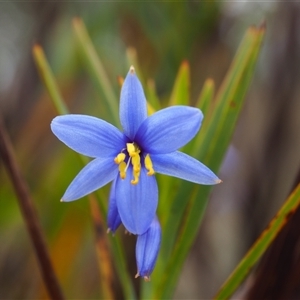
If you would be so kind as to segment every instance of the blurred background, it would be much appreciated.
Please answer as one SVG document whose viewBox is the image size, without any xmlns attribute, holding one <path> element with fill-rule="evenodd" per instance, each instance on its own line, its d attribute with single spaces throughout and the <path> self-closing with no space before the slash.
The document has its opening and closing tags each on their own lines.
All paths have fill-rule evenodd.
<svg viewBox="0 0 300 300">
<path fill-rule="evenodd" d="M 170 95 L 181 61 L 186 60 L 190 63 L 191 75 L 191 101 L 195 102 L 206 78 L 211 77 L 219 87 L 247 28 L 265 21 L 267 29 L 263 47 L 252 83 L 230 147 L 218 176 L 223 179 L 223 184 L 214 188 L 199 235 L 185 264 L 174 298 L 179 299 L 207 299 L 212 297 L 280 207 L 299 179 L 300 155 L 300 89 L 298 83 L 300 79 L 300 4 L 290 2 L 228 2 L 186 1 L 170 3 L 119 2 L 0 2 L 0 112 L 13 142 L 19 164 L 30 188 L 58 277 L 69 299 L 91 299 L 99 297 L 99 280 L 93 234 L 88 202 L 83 200 L 65 204 L 58 202 L 64 191 L 81 167 L 80 163 L 76 164 L 76 154 L 57 141 L 50 131 L 49 123 L 56 114 L 49 97 L 38 75 L 32 56 L 32 46 L 37 42 L 43 47 L 68 106 L 72 112 L 91 114 L 105 119 L 105 112 L 101 106 L 103 95 L 96 89 L 77 47 L 72 28 L 72 19 L 77 16 L 83 20 L 117 94 L 119 90 L 117 76 L 126 76 L 129 66 L 126 53 L 129 47 L 135 49 L 143 81 L 150 78 L 154 80 L 159 98 L 164 102 Z M 42 299 L 47 297 L 28 235 L 11 184 L 0 159 L 0 299 Z M 251 275 L 240 292 L 240 297 L 245 297 L 255 285 L 257 272 Z M 295 255 L 300 256 L 298 244 L 299 238 L 297 233 L 290 243 Z M 133 254 L 129 254 L 129 261 L 135 266 Z M 266 256 L 265 265 L 270 264 Z"/>
</svg>

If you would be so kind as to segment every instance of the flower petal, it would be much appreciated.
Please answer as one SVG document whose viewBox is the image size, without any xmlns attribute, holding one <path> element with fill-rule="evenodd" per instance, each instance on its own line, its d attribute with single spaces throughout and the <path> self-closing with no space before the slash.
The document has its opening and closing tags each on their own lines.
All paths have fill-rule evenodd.
<svg viewBox="0 0 300 300">
<path fill-rule="evenodd" d="M 63 197 L 62 196 L 62 201 L 67 201 L 65 202 L 76 200 L 100 188 L 108 183 L 113 180 L 117 176 L 118 172 L 118 166 L 114 162 L 113 156 L 108 158 L 97 158 L 88 163 L 78 174 L 68 187 Z"/>
<path fill-rule="evenodd" d="M 146 100 L 141 83 L 140 82 L 136 75 L 133 67 L 131 67 L 126 77 L 121 90 L 120 103 L 120 112 L 119 110 L 120 117 L 120 121 L 126 136 L 133 140 L 134 137 L 140 125 L 147 117 L 147 111 Z"/>
<path fill-rule="evenodd" d="M 212 185 L 222 182 L 210 169 L 200 162 L 192 157 L 182 152 L 176 151 L 176 152 L 165 154 L 155 155 L 151 155 L 153 166 L 155 172 L 176 177 L 189 181 L 200 184 L 208 185 Z"/>
<path fill-rule="evenodd" d="M 126 138 L 117 128 L 103 120 L 94 117 L 83 115 L 74 115 L 70 114 L 56 117 L 52 120 L 51 127 L 53 132 L 62 142 L 75 151 L 90 157 L 109 156 L 115 155 L 120 152 L 126 143 Z"/>
<path fill-rule="evenodd" d="M 128 231 L 134 234 L 142 234 L 146 232 L 155 216 L 158 200 L 158 190 L 155 176 L 148 176 L 145 167 L 141 169 L 139 181 L 136 185 L 130 183 L 133 178 L 132 172 L 133 172 L 132 166 L 129 166 L 125 179 L 122 179 L 118 176 L 116 184 L 116 198 L 118 210 L 123 224 Z"/>
<path fill-rule="evenodd" d="M 203 118 L 202 112 L 196 108 L 185 106 L 173 106 L 159 111 L 146 119 L 141 125 L 136 135 L 135 140 L 141 147 L 144 152 L 159 154 L 168 153 L 175 151 L 190 141 L 195 136 L 199 129 Z"/>
<path fill-rule="evenodd" d="M 146 280 L 150 280 L 150 275 L 154 268 L 159 250 L 161 241 L 161 229 L 157 217 L 155 217 L 151 224 L 149 228 L 143 235 L 139 235 L 137 239 L 136 248 L 136 255 L 137 267 L 138 271 L 136 277 L 141 276 Z"/>
<path fill-rule="evenodd" d="M 108 210 L 107 219 L 108 226 L 108 230 L 113 232 L 114 233 L 120 225 L 121 223 L 121 219 L 119 215 L 117 206 L 116 201 L 116 195 L 115 191 L 116 181 L 115 179 L 112 183 L 110 193 Z"/>
</svg>

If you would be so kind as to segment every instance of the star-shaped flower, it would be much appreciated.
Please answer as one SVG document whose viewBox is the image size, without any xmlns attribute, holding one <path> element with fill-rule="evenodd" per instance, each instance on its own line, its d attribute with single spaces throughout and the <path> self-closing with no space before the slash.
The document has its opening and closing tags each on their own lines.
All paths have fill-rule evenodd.
<svg viewBox="0 0 300 300">
<path fill-rule="evenodd" d="M 158 249 L 160 241 L 160 228 L 156 219 L 156 212 L 158 200 L 158 190 L 155 173 L 159 173 L 176 177 L 199 184 L 213 185 L 221 182 L 219 178 L 208 168 L 200 162 L 188 155 L 177 150 L 193 139 L 199 129 L 203 118 L 202 112 L 197 108 L 185 106 L 174 106 L 163 109 L 147 117 L 147 106 L 144 92 L 132 66 L 124 81 L 121 92 L 119 116 L 123 131 L 101 119 L 95 117 L 83 115 L 65 115 L 54 118 L 51 124 L 52 131 L 62 142 L 75 151 L 94 159 L 83 168 L 71 183 L 62 197 L 62 201 L 72 201 L 80 198 L 92 192 L 113 181 L 110 198 L 108 221 L 109 228 L 114 232 L 121 222 L 129 232 L 139 236 L 137 256 L 147 260 L 141 253 L 146 244 L 145 236 L 153 236 L 152 232 L 157 232 L 156 239 L 159 235 L 159 243 L 156 242 Z M 145 263 L 149 265 L 154 265 L 153 261 Z M 157 253 L 151 257 L 156 259 Z"/>
</svg>

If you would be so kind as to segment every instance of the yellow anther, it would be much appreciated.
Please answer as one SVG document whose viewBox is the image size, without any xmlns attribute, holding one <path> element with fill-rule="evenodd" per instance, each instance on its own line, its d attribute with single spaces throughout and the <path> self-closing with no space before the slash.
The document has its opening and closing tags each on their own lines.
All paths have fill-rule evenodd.
<svg viewBox="0 0 300 300">
<path fill-rule="evenodd" d="M 127 164 L 123 161 L 119 164 L 119 168 L 120 176 L 123 180 L 124 179 L 126 178 L 126 170 Z"/>
<path fill-rule="evenodd" d="M 124 153 L 120 153 L 116 156 L 118 157 L 115 157 L 114 162 L 117 164 L 119 164 L 125 160 L 126 156 Z"/>
<path fill-rule="evenodd" d="M 127 143 L 126 146 L 127 146 L 127 150 L 131 158 L 132 157 L 133 157 L 139 154 L 140 152 L 140 150 L 136 144 L 132 143 Z"/>
<path fill-rule="evenodd" d="M 139 181 L 140 174 L 141 170 L 141 164 L 140 160 L 141 160 L 140 156 L 140 152 L 141 152 L 138 146 L 134 143 L 127 143 L 126 145 L 128 154 L 129 154 L 132 166 L 133 166 L 133 175 L 134 179 L 131 180 L 132 185 L 133 184 L 137 184 Z M 129 161 L 128 162 L 129 164 Z"/>
<path fill-rule="evenodd" d="M 133 170 L 136 172 L 140 171 L 140 156 L 138 155 L 136 155 L 132 157 L 132 160 Z"/>
<path fill-rule="evenodd" d="M 153 168 L 153 165 L 149 154 L 147 154 L 144 161 L 145 165 L 145 168 L 148 170 L 147 175 L 149 175 L 149 176 L 154 174 L 155 172 Z"/>
<path fill-rule="evenodd" d="M 138 171 L 133 171 L 133 174 L 134 178 L 135 179 L 131 180 L 131 184 L 135 184 L 134 185 L 138 183 L 139 182 L 140 170 Z"/>
<path fill-rule="evenodd" d="M 140 159 L 140 155 L 138 154 L 136 155 L 134 155 L 131 160 L 133 167 L 133 172 L 134 180 L 131 181 L 132 184 L 137 184 L 139 180 L 140 172 L 141 168 Z"/>
<path fill-rule="evenodd" d="M 131 158 L 132 157 L 136 155 L 136 151 L 135 147 L 133 143 L 127 143 L 126 146 L 127 146 L 127 150 Z"/>
</svg>

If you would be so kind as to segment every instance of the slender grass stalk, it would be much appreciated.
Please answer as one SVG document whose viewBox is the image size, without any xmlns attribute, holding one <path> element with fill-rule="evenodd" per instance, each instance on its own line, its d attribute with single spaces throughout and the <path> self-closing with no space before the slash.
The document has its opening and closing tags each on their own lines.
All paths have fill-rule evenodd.
<svg viewBox="0 0 300 300">
<path fill-rule="evenodd" d="M 217 294 L 214 299 L 227 299 L 234 293 L 237 288 L 243 281 L 254 265 L 262 256 L 278 234 L 281 230 L 286 224 L 290 218 L 300 206 L 300 184 L 299 184 L 285 202 L 274 218 L 272 220 L 267 227 L 262 233 L 255 243 L 229 277 L 223 285 Z"/>
<path fill-rule="evenodd" d="M 213 79 L 209 78 L 204 82 L 204 84 L 198 99 L 196 103 L 196 107 L 198 107 L 202 112 L 205 117 L 206 115 L 212 102 L 213 96 L 214 98 L 215 88 L 215 84 Z"/>
<path fill-rule="evenodd" d="M 111 115 L 115 124 L 119 126 L 118 107 L 118 100 L 115 94 L 112 86 L 107 74 L 101 61 L 91 40 L 84 23 L 80 18 L 77 17 L 73 19 L 73 28 L 77 38 L 79 42 L 79 44 L 88 64 L 94 78 L 96 79 L 97 85 L 103 92 L 105 96 L 105 100 L 108 106 Z"/>
<path fill-rule="evenodd" d="M 95 231 L 95 235 L 97 247 L 97 252 L 100 275 L 100 283 L 102 294 L 103 299 L 114 299 L 114 293 L 112 288 L 113 286 L 113 272 L 112 261 L 109 249 L 108 242 L 108 237 L 106 231 L 104 230 L 105 226 L 98 206 L 97 201 L 93 194 L 90 194 L 88 198 L 89 198 L 90 208 L 92 215 L 93 219 L 93 223 Z"/>
<path fill-rule="evenodd" d="M 188 61 L 184 60 L 181 64 L 174 83 L 172 92 L 169 101 L 169 106 L 176 105 L 189 105 L 190 99 L 190 67 Z"/>
<path fill-rule="evenodd" d="M 68 110 L 65 104 L 62 99 L 61 93 L 60 93 L 55 80 L 54 81 L 54 76 L 50 67 L 45 57 L 44 51 L 40 45 L 36 44 L 33 48 L 34 58 L 40 75 L 43 81 L 45 86 L 49 87 L 48 91 L 55 107 L 57 111 L 58 111 L 62 114 L 66 114 Z"/>
<path fill-rule="evenodd" d="M 64 299 L 64 297 L 53 268 L 44 238 L 32 200 L 29 191 L 27 184 L 22 176 L 16 160 L 14 156 L 14 151 L 9 137 L 4 127 L 2 120 L 0 118 L 0 156 L 2 157 L 3 163 L 7 171 L 17 196 L 19 206 L 21 211 L 29 234 L 34 248 L 40 269 L 44 283 L 51 299 L 58 300 Z"/>
</svg>

